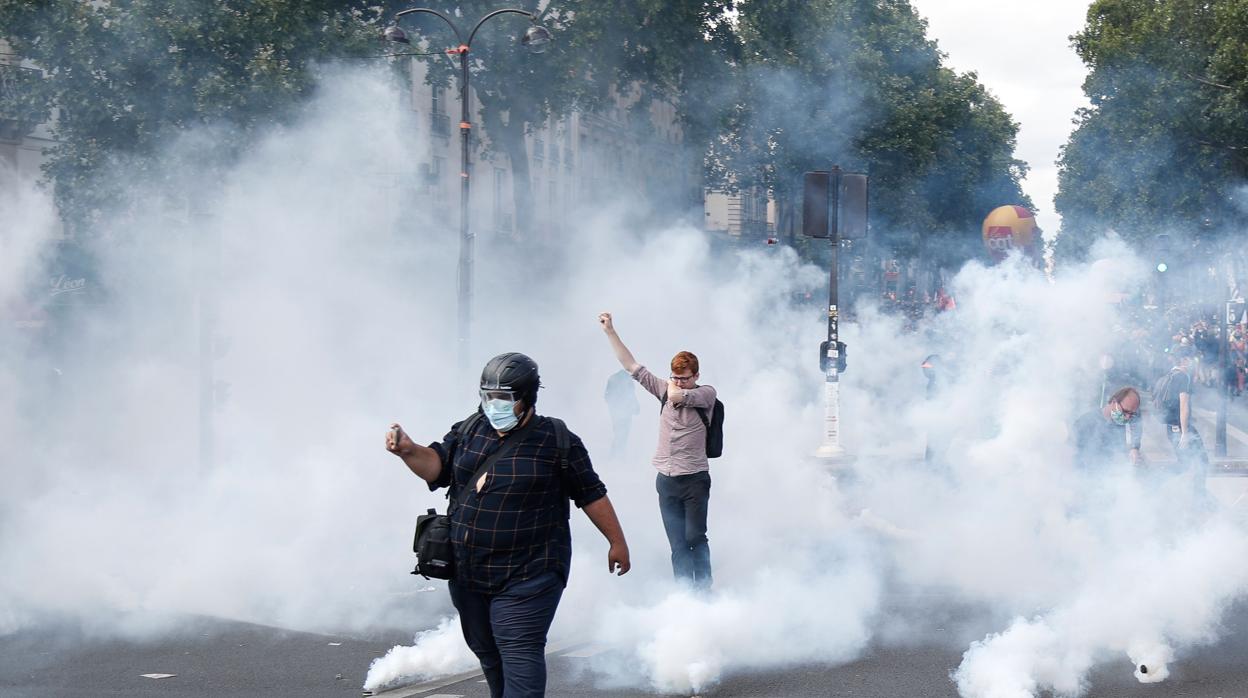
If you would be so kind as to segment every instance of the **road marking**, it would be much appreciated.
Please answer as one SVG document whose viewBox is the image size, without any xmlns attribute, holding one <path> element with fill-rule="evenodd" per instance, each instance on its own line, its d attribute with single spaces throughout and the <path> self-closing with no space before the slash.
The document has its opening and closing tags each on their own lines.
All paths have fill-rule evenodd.
<svg viewBox="0 0 1248 698">
<path fill-rule="evenodd" d="M 379 698 L 412 698 L 416 696 L 422 696 L 422 698 L 434 698 L 434 695 L 424 695 L 431 691 L 447 687 L 482 675 L 480 670 L 475 670 L 445 677 L 436 680 L 394 689 L 366 694 Z"/>
</svg>

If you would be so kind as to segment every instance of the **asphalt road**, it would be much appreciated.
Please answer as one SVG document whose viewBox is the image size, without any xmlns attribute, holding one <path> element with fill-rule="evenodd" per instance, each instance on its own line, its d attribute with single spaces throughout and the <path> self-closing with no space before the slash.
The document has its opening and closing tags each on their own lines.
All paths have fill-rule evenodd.
<svg viewBox="0 0 1248 698">
<path fill-rule="evenodd" d="M 357 697 L 370 662 L 397 643 L 410 642 L 410 634 L 365 638 L 310 634 L 229 621 L 197 617 L 186 619 L 177 633 L 154 642 L 95 639 L 70 626 L 48 627 L 0 637 L 0 696 L 43 698 L 98 696 L 231 697 Z M 700 695 L 722 697 L 843 696 L 857 698 L 957 698 L 949 674 L 959 663 L 974 622 L 963 624 L 950 616 L 948 640 L 907 646 L 904 637 L 887 646 L 874 646 L 856 661 L 839 665 L 799 665 L 771 670 L 729 674 Z M 1135 682 L 1125 658 L 1113 658 L 1093 671 L 1088 695 L 1097 698 L 1247 698 L 1248 690 L 1248 607 L 1239 607 L 1227 616 L 1223 638 L 1215 645 L 1194 650 L 1171 665 L 1172 677 L 1162 684 L 1146 685 Z M 583 645 L 561 648 L 549 656 L 549 697 L 659 695 L 636 688 L 608 688 L 590 666 L 601 648 Z M 384 698 L 485 698 L 489 693 L 478 674 L 379 693 Z M 163 679 L 143 678 L 146 673 L 177 674 Z"/>
<path fill-rule="evenodd" d="M 179 623 L 177 632 L 151 642 L 94 638 L 75 625 L 55 624 L 0 637 L 0 696 L 7 698 L 33 698 L 113 696 L 210 697 L 358 697 L 370 662 L 396 644 L 411 644 L 411 634 L 363 639 L 311 634 L 212 618 L 188 617 Z M 144 678 L 142 674 L 176 674 L 170 678 Z"/>
<path fill-rule="evenodd" d="M 873 647 L 859 660 L 839 665 L 799 665 L 774 670 L 730 675 L 699 695 L 709 698 L 790 698 L 796 696 L 862 698 L 958 698 L 950 673 L 957 667 L 966 648 L 965 638 L 950 636 L 950 642 L 912 646 Z M 1141 684 L 1132 677 L 1132 667 L 1124 656 L 1098 666 L 1091 674 L 1087 697 L 1100 698 L 1248 698 L 1248 607 L 1235 609 L 1227 619 L 1224 636 L 1218 644 L 1198 649 L 1170 665 L 1171 677 L 1160 684 Z M 596 696 L 621 697 L 657 694 L 635 689 L 612 689 L 597 685 L 602 679 L 589 670 L 584 654 L 594 655 L 594 647 L 581 647 L 553 654 L 549 659 L 548 697 L 573 698 Z M 479 674 L 448 684 L 445 680 L 377 694 L 379 698 L 488 698 L 489 693 Z"/>
</svg>

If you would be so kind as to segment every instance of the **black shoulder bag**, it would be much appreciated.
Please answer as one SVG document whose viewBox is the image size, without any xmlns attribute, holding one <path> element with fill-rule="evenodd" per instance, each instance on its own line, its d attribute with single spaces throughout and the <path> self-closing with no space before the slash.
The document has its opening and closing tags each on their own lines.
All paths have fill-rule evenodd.
<svg viewBox="0 0 1248 698">
<path fill-rule="evenodd" d="M 498 459 L 522 441 L 535 424 L 538 417 L 535 413 L 525 425 L 507 437 L 502 445 L 481 464 L 448 507 L 447 515 L 439 514 L 432 508 L 418 517 L 414 535 L 413 550 L 417 558 L 416 567 L 411 573 L 430 578 L 449 580 L 455 577 L 455 566 L 451 536 L 451 523 L 450 516 L 454 507 L 462 506 L 478 480 Z M 465 420 L 457 433 L 460 440 L 469 434 L 481 416 L 479 412 Z M 454 468 L 453 462 L 448 466 Z"/>
</svg>

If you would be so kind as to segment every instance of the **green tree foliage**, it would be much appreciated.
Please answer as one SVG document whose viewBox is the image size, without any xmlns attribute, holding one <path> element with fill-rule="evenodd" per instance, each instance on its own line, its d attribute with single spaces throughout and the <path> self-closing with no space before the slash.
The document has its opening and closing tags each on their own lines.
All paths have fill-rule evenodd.
<svg viewBox="0 0 1248 698">
<path fill-rule="evenodd" d="M 228 129 L 231 136 L 211 145 L 212 156 L 226 158 L 246 146 L 248 133 L 269 124 L 280 123 L 314 87 L 313 62 L 335 56 L 375 53 L 376 2 L 317 0 L 117 0 L 85 3 L 77 0 L 0 0 L 0 26 L 17 53 L 36 62 L 47 77 L 32 88 L 45 106 L 57 108 L 52 133 L 57 142 L 45 167 L 62 213 L 71 224 L 89 222 L 101 207 L 118 202 L 125 194 L 124 182 L 104 176 L 113 162 L 126 161 L 143 166 L 168 140 L 194 126 L 208 124 Z"/>
<path fill-rule="evenodd" d="M 874 227 L 902 251 L 916 251 L 917 233 L 947 242 L 974 242 L 983 213 L 1001 203 L 1027 203 L 1017 186 L 1024 166 L 1012 157 L 1016 126 L 974 77 L 945 69 L 924 24 L 905 0 L 485 0 L 471 4 L 434 0 L 423 5 L 443 12 L 466 33 L 488 12 L 508 6 L 537 12 L 556 38 L 545 55 L 531 55 L 517 42 L 529 23 L 518 15 L 500 15 L 481 27 L 470 52 L 471 82 L 482 107 L 478 135 L 510 161 L 520 237 L 531 231 L 531 191 L 525 135 L 550 116 L 597 109 L 616 91 L 635 95 L 633 127 L 645 131 L 652 100 L 676 103 L 686 145 L 667 154 L 671 167 L 705 167 L 708 185 L 726 189 L 760 183 L 790 204 L 800 172 L 836 164 L 871 173 Z M 55 148 L 47 168 L 64 213 L 80 222 L 122 194 L 122 183 L 98 176 L 118 160 L 144 163 L 170 139 L 200 124 L 229 127 L 231 137 L 211 154 L 229 156 L 231 147 L 245 148 L 248 133 L 287 118 L 315 86 L 314 63 L 342 55 L 374 55 L 381 21 L 406 4 L 323 0 L 117 0 L 91 4 L 75 0 L 0 0 L 0 23 L 18 51 L 48 71 L 40 95 L 58 110 Z M 456 44 L 454 33 L 435 17 L 418 13 L 402 20 L 428 67 L 431 82 L 455 89 L 458 61 L 439 52 Z"/>
<path fill-rule="evenodd" d="M 1075 50 L 1090 70 L 1083 87 L 1092 105 L 1078 113 L 1077 126 L 1061 155 L 1058 206 L 1064 221 L 1057 248 L 1058 258 L 1079 258 L 1096 238 L 1110 230 L 1140 245 L 1164 230 L 1196 244 L 1200 237 L 1239 229 L 1244 212 L 1243 186 L 1248 174 L 1248 0 L 1098 0 L 1089 7 L 1085 28 L 1073 38 Z"/>
<path fill-rule="evenodd" d="M 518 40 L 529 24 L 517 15 L 499 15 L 483 25 L 473 41 L 470 55 L 471 89 L 481 105 L 480 120 L 489 150 L 503 153 L 510 163 L 517 236 L 525 239 L 532 230 L 531 183 L 525 136 L 552 116 L 562 117 L 576 110 L 592 113 L 620 92 L 633 97 L 631 126 L 646 132 L 650 125 L 646 112 L 656 98 L 683 105 L 679 111 L 687 140 L 703 144 L 686 151 L 665 153 L 666 159 L 675 160 L 688 151 L 700 156 L 717 125 L 703 107 L 721 92 L 712 76 L 726 71 L 725 62 L 715 47 L 730 41 L 730 29 L 724 15 L 732 0 L 600 0 L 493 0 L 471 4 L 470 9 L 453 0 L 437 0 L 421 5 L 444 13 L 466 36 L 478 20 L 497 9 L 512 8 L 540 12 L 540 22 L 552 32 L 554 40 L 543 55 L 530 55 Z M 440 19 L 426 14 L 404 16 L 403 23 L 429 48 L 449 46 L 455 35 Z M 432 57 L 421 57 L 429 67 L 428 80 L 438 85 L 458 90 L 458 62 Z M 671 167 L 697 167 L 700 163 L 671 162 Z M 653 201 L 655 208 L 665 208 L 664 202 Z M 666 202 L 688 206 L 690 201 Z M 652 192 L 658 197 L 672 192 Z"/>
<path fill-rule="evenodd" d="M 1026 166 L 1013 157 L 1017 125 L 972 74 L 959 75 L 942 65 L 942 55 L 926 34 L 926 25 L 906 0 L 743 0 L 740 5 L 741 61 L 735 66 L 740 93 L 736 110 L 727 117 L 725 135 L 715 143 L 709 159 L 712 182 L 726 188 L 759 184 L 774 192 L 782 211 L 790 212 L 802 172 L 836 165 L 870 174 L 873 229 L 884 246 L 907 257 L 923 248 L 951 263 L 978 253 L 979 222 L 990 209 L 1005 203 L 1030 204 L 1019 188 Z"/>
<path fill-rule="evenodd" d="M 740 61 L 740 41 L 732 20 L 740 0 L 577 0 L 570 13 L 574 20 L 570 40 L 582 56 L 592 57 L 588 69 L 592 92 L 585 106 L 594 107 L 610 86 L 625 86 L 638 92 L 638 98 L 632 109 L 636 117 L 631 122 L 636 128 L 649 129 L 649 119 L 642 116 L 657 99 L 677 105 L 677 118 L 682 129 L 683 147 L 666 150 L 667 166 L 701 174 L 710 145 L 722 136 L 730 115 L 738 109 L 738 92 L 734 87 L 734 65 Z M 658 203 L 661 209 L 688 207 L 691 201 L 671 199 Z"/>
</svg>

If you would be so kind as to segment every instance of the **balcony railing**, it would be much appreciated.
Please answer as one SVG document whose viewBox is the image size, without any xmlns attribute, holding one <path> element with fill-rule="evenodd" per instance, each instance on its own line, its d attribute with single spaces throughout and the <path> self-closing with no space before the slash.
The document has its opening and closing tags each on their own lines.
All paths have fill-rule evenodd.
<svg viewBox="0 0 1248 698">
<path fill-rule="evenodd" d="M 46 120 L 50 111 L 35 88 L 38 82 L 44 78 L 41 70 L 8 64 L 0 64 L 0 138 L 15 139 L 21 138 L 32 130 L 34 126 Z"/>
</svg>

